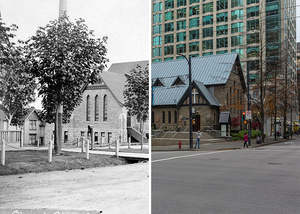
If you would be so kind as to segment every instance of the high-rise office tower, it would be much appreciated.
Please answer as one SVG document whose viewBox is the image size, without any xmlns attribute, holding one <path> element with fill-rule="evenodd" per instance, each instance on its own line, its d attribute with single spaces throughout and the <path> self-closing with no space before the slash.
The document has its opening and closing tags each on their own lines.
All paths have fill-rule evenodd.
<svg viewBox="0 0 300 214">
<path fill-rule="evenodd" d="M 262 60 L 266 70 L 268 62 L 276 61 L 283 55 L 288 55 L 288 67 L 291 78 L 296 81 L 296 0 L 153 0 L 152 5 L 152 62 L 175 60 L 184 57 L 177 54 L 179 53 L 189 57 L 204 56 L 225 53 L 238 52 L 245 72 L 249 61 L 249 70 L 256 70 Z"/>
</svg>

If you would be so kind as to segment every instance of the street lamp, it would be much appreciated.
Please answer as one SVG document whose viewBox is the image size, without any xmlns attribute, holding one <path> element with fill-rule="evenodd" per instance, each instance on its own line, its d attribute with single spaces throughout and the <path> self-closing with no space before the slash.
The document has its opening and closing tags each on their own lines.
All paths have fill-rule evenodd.
<svg viewBox="0 0 300 214">
<path fill-rule="evenodd" d="M 189 118 L 190 134 L 190 139 L 189 137 L 190 143 L 190 149 L 194 148 L 193 147 L 193 137 L 192 120 L 192 87 L 191 78 L 192 80 L 191 75 L 192 77 L 191 70 L 191 57 L 189 57 L 189 60 L 186 56 L 179 53 L 176 54 L 183 56 L 187 61 L 189 66 Z"/>
</svg>

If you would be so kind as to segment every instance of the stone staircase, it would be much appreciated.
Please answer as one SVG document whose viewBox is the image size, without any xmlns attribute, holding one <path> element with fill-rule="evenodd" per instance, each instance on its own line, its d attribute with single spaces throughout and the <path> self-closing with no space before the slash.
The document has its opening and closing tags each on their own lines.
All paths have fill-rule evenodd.
<svg viewBox="0 0 300 214">
<path fill-rule="evenodd" d="M 142 133 L 135 129 L 131 127 L 128 127 L 127 130 L 129 135 L 130 135 L 134 138 L 139 142 L 141 143 L 142 139 Z M 147 141 L 147 139 L 144 135 L 143 142 L 146 143 Z"/>
<path fill-rule="evenodd" d="M 162 132 L 160 135 L 154 138 L 152 136 L 151 141 L 151 146 L 163 146 L 178 145 L 179 141 L 181 141 L 182 145 L 189 145 L 189 132 Z M 225 139 L 216 138 L 207 132 L 202 132 L 201 131 L 202 135 L 200 143 L 202 144 L 206 143 L 210 143 L 223 142 L 224 140 Z M 193 144 L 195 144 L 196 134 L 196 132 L 194 132 L 193 135 Z"/>
</svg>

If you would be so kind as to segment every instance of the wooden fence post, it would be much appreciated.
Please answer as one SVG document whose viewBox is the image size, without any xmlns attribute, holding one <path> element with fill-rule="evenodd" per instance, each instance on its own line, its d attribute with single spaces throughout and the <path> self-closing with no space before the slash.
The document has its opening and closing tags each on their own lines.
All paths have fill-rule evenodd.
<svg viewBox="0 0 300 214">
<path fill-rule="evenodd" d="M 5 163 L 5 141 L 6 140 L 2 139 L 2 143 L 1 154 L 1 165 L 3 165 L 4 167 Z"/>
<path fill-rule="evenodd" d="M 131 134 L 128 139 L 128 148 L 132 147 L 131 146 Z"/>
<path fill-rule="evenodd" d="M 116 148 L 115 152 L 117 157 L 119 156 L 119 138 L 117 138 L 116 143 L 115 150 Z"/>
<path fill-rule="evenodd" d="M 52 140 L 52 138 L 49 142 L 49 146 L 48 155 L 48 160 L 51 164 L 52 160 L 52 142 L 53 144 Z"/>
<path fill-rule="evenodd" d="M 84 140 L 82 136 L 81 141 L 81 153 L 85 152 L 84 151 Z"/>
<path fill-rule="evenodd" d="M 86 158 L 88 161 L 89 157 L 89 149 L 90 139 L 87 139 L 86 144 Z"/>
</svg>

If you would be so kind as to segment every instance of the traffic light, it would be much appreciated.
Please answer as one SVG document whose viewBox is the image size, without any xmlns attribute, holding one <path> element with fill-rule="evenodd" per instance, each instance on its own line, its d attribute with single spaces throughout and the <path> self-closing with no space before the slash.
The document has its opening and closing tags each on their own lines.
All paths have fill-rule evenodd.
<svg viewBox="0 0 300 214">
<path fill-rule="evenodd" d="M 242 115 L 242 122 L 246 123 L 245 116 L 245 112 L 243 112 Z"/>
</svg>

